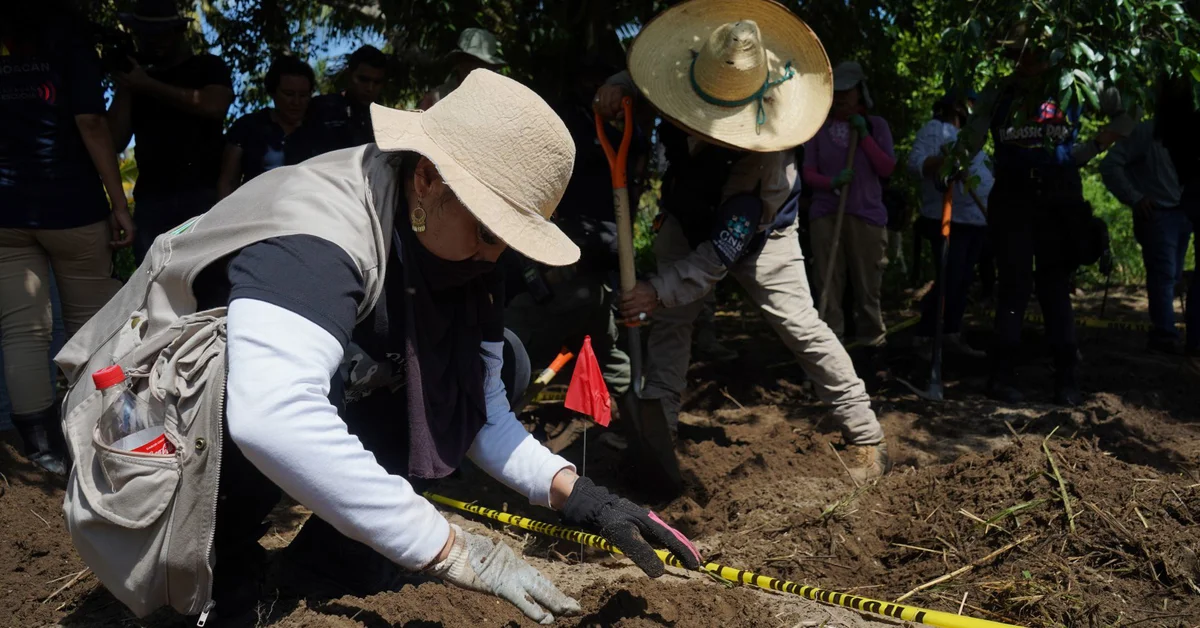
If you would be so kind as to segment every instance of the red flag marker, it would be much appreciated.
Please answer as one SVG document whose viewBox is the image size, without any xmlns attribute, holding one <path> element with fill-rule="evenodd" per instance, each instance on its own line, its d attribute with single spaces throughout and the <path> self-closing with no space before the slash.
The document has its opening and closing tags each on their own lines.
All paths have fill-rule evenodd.
<svg viewBox="0 0 1200 628">
<path fill-rule="evenodd" d="M 590 336 L 585 337 L 583 346 L 579 353 L 564 404 L 566 408 L 589 416 L 601 426 L 607 427 L 611 420 L 611 400 L 596 357 L 592 348 Z"/>
</svg>

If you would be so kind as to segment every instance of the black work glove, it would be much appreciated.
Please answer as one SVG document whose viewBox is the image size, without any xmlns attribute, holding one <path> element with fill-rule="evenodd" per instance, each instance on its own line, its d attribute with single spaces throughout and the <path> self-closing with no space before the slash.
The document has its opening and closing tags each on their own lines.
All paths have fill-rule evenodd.
<svg viewBox="0 0 1200 628">
<path fill-rule="evenodd" d="M 689 570 L 699 570 L 702 560 L 695 547 L 684 535 L 665 523 L 654 512 L 615 495 L 584 477 L 579 477 L 561 511 L 567 522 L 592 530 L 616 546 L 650 577 L 657 578 L 666 571 L 663 564 L 647 541 L 657 542 L 666 548 Z"/>
</svg>

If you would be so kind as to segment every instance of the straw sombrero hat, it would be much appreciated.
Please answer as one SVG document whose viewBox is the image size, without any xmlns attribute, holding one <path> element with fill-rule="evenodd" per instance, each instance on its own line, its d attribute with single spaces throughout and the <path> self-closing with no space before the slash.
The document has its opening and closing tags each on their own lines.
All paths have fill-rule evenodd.
<svg viewBox="0 0 1200 628">
<path fill-rule="evenodd" d="M 371 113 L 375 141 L 379 149 L 386 152 L 409 151 L 421 154 L 434 163 L 443 179 L 465 206 L 484 226 L 514 249 L 533 260 L 556 267 L 578 262 L 580 250 L 550 219 L 572 176 L 576 146 L 563 122 L 546 103 L 529 88 L 487 69 L 472 70 L 459 87 L 425 111 L 403 111 L 372 104 Z"/>
<path fill-rule="evenodd" d="M 632 78 L 645 97 L 669 120 L 714 143 L 748 151 L 769 152 L 790 149 L 810 139 L 825 121 L 832 101 L 831 65 L 822 45 L 810 28 L 786 7 L 768 0 L 689 0 L 665 11 L 644 27 L 630 48 L 628 65 Z"/>
</svg>

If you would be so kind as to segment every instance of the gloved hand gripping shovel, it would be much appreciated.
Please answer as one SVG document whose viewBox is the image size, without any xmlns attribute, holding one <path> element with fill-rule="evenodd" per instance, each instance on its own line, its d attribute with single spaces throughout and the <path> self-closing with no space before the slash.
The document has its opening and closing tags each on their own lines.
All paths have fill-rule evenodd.
<svg viewBox="0 0 1200 628">
<path fill-rule="evenodd" d="M 661 404 L 656 400 L 640 401 L 642 389 L 642 349 L 638 321 L 628 321 L 628 354 L 630 358 L 633 402 L 621 404 L 621 419 L 627 424 L 630 440 L 630 455 L 635 463 L 658 475 L 670 486 L 662 487 L 676 491 L 682 483 L 672 437 Z M 625 97 L 622 102 L 625 123 L 620 148 L 615 151 L 608 139 L 602 118 L 597 114 L 595 118 L 597 136 L 606 155 L 610 167 L 617 233 L 621 293 L 628 293 L 636 287 L 632 218 L 627 182 L 627 165 L 633 130 L 633 98 Z"/>
</svg>

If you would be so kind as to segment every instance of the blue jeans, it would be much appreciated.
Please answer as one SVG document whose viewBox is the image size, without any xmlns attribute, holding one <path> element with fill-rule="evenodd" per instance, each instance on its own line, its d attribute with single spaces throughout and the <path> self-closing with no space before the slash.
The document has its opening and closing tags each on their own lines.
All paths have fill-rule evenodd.
<svg viewBox="0 0 1200 628">
<path fill-rule="evenodd" d="M 1148 218 L 1138 212 L 1134 212 L 1134 234 L 1141 247 L 1146 270 L 1149 314 L 1153 328 L 1150 335 L 1157 338 L 1174 339 L 1179 337 L 1175 324 L 1174 296 L 1176 283 L 1181 279 L 1189 239 L 1192 231 L 1192 224 L 1183 208 L 1164 210 L 1153 210 Z"/>
<path fill-rule="evenodd" d="M 944 309 L 944 334 L 961 333 L 961 322 L 967 306 L 970 287 L 973 282 L 975 267 L 980 257 L 987 238 L 987 227 L 954 223 L 951 227 L 949 254 L 947 263 L 946 286 L 947 290 Z M 921 319 L 917 329 L 917 336 L 930 337 L 936 333 L 936 315 L 942 286 L 936 281 L 934 288 L 928 292 L 921 302 Z M 941 264 L 943 242 L 940 220 L 920 216 L 914 227 L 917 233 L 932 243 L 935 273 Z"/>
</svg>

